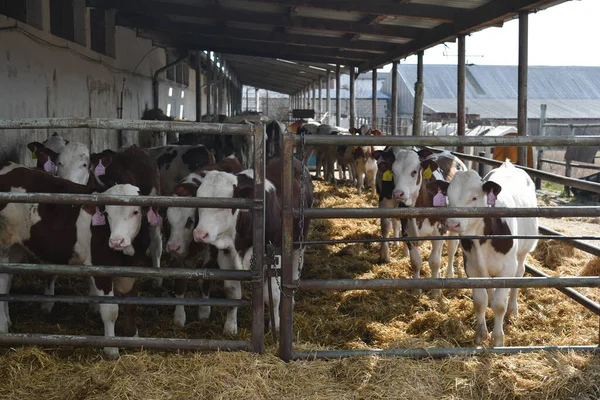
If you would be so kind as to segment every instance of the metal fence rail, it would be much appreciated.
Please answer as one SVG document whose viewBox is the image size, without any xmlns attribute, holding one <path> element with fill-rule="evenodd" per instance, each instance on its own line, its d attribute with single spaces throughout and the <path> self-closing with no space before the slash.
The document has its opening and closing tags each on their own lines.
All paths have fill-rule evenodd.
<svg viewBox="0 0 600 400">
<path fill-rule="evenodd" d="M 600 352 L 600 347 L 594 346 L 537 347 L 533 346 L 485 349 L 459 348 L 360 350 L 337 350 L 293 351 L 293 299 L 296 290 L 345 290 L 491 288 L 550 287 L 558 289 L 593 312 L 600 313 L 600 306 L 570 287 L 600 287 L 600 277 L 550 277 L 530 267 L 529 272 L 537 277 L 509 278 L 471 278 L 385 279 L 363 280 L 354 279 L 322 280 L 293 280 L 292 271 L 293 218 L 299 216 L 301 211 L 292 207 L 292 189 L 291 185 L 293 148 L 298 145 L 347 145 L 444 146 L 543 146 L 600 145 L 600 136 L 590 137 L 454 137 L 383 136 L 377 137 L 353 136 L 311 136 L 301 137 L 286 135 L 284 139 L 284 184 L 283 193 L 282 289 L 281 308 L 280 355 L 283 360 L 314 358 L 336 358 L 363 355 L 387 355 L 417 357 L 444 357 L 454 355 L 497 353 L 502 354 L 554 349 L 564 351 L 577 350 L 595 352 Z M 343 208 L 309 209 L 303 211 L 306 218 L 414 218 L 419 216 L 436 217 L 462 216 L 467 217 L 498 217 L 502 216 L 527 217 L 600 216 L 600 207 L 542 207 L 513 209 L 491 208 L 443 208 L 437 207 L 417 208 L 371 209 L 357 208 L 353 209 Z M 532 175 L 539 174 L 548 180 L 566 179 L 560 176 L 523 168 Z M 468 159 L 497 166 L 503 163 L 479 157 L 463 155 Z M 600 185 L 594 184 L 589 186 L 593 191 L 600 192 Z M 572 180 L 574 187 L 582 181 Z M 462 153 L 455 153 L 458 157 L 463 157 Z M 454 239 L 450 235 L 446 240 Z"/>
<path fill-rule="evenodd" d="M 252 342 L 225 340 L 206 340 L 129 338 L 59 335 L 0 334 L 0 344 L 68 345 L 101 347 L 106 346 L 214 350 L 220 349 L 264 351 L 263 259 L 264 255 L 264 186 L 266 133 L 264 125 L 198 123 L 94 118 L 33 118 L 29 119 L 0 119 L 0 129 L 82 128 L 128 130 L 139 130 L 203 134 L 248 135 L 253 137 L 255 183 L 253 199 L 189 198 L 174 196 L 125 196 L 98 194 L 28 193 L 0 193 L 0 204 L 11 203 L 79 204 L 90 205 L 127 205 L 171 207 L 252 209 L 253 219 L 255 268 L 250 271 L 208 269 L 156 268 L 39 264 L 0 263 L 0 273 L 29 273 L 47 275 L 101 276 L 110 277 L 123 276 L 136 278 L 165 277 L 181 279 L 228 280 L 250 281 L 252 288 L 252 301 L 227 299 L 193 299 L 130 297 L 74 296 L 0 295 L 0 301 L 25 301 L 48 302 L 131 304 L 144 305 L 179 305 L 252 306 Z"/>
</svg>

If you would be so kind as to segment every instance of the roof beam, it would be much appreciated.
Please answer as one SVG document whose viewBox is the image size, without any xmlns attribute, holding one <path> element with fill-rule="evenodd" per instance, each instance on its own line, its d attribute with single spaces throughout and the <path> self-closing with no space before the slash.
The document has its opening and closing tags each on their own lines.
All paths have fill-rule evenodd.
<svg viewBox="0 0 600 400">
<path fill-rule="evenodd" d="M 414 4 L 410 3 L 400 4 L 396 1 L 372 2 L 361 0 L 253 0 L 259 2 L 276 4 L 288 6 L 305 7 L 340 11 L 366 13 L 371 14 L 382 14 L 399 17 L 403 17 L 435 21 L 445 23 L 452 22 L 457 14 L 464 9 L 436 5 L 418 4 Z"/>
<path fill-rule="evenodd" d="M 190 23 L 169 22 L 152 23 L 148 21 L 143 21 L 136 17 L 130 17 L 134 25 L 139 28 L 143 27 L 149 30 L 163 33 L 176 34 L 180 33 L 189 34 L 199 34 L 211 36 L 225 37 L 233 40 L 242 39 L 263 42 L 313 46 L 321 48 L 332 48 L 354 51 L 354 50 L 372 53 L 384 53 L 390 50 L 391 46 L 386 43 L 381 43 L 370 41 L 358 41 L 350 42 L 341 38 L 330 38 L 311 35 L 294 34 L 234 28 L 225 26 L 213 26 Z M 122 18 L 117 21 L 120 24 Z"/>
<path fill-rule="evenodd" d="M 314 78 L 303 76 L 303 74 L 297 74 L 289 73 L 287 74 L 278 72 L 264 66 L 260 67 L 256 66 L 249 66 L 245 64 L 234 64 L 240 72 L 242 76 L 253 75 L 261 76 L 265 74 L 272 78 L 276 78 L 278 80 L 292 83 L 304 86 L 313 82 L 319 78 Z"/>
<path fill-rule="evenodd" d="M 517 14 L 519 10 L 537 8 L 556 1 L 557 0 L 496 0 L 485 4 L 473 10 L 464 11 L 454 24 L 448 24 L 435 28 L 424 34 L 418 39 L 397 47 L 394 51 L 376 58 L 371 61 L 359 65 L 359 71 L 364 72 L 380 67 L 394 60 L 397 60 L 447 41 L 453 40 L 460 34 L 468 34 L 482 29 L 486 27 L 495 25 Z"/>
<path fill-rule="evenodd" d="M 243 76 L 239 78 L 243 83 L 249 86 L 259 87 L 268 89 L 284 93 L 290 93 L 294 92 L 303 88 L 303 86 L 287 84 L 287 83 L 264 77 L 250 76 Z"/>
<path fill-rule="evenodd" d="M 271 67 L 292 73 L 304 72 L 308 75 L 315 75 L 315 78 L 326 75 L 326 71 L 322 71 L 317 69 L 308 67 L 303 64 L 279 61 L 275 59 L 271 59 L 256 57 L 229 55 L 225 55 L 224 58 L 232 63 L 245 63 L 255 65 L 267 65 Z"/>
<path fill-rule="evenodd" d="M 92 4 L 98 3 L 98 6 L 110 8 L 111 6 L 118 9 L 139 13 L 151 13 L 155 15 L 180 15 L 188 17 L 196 17 L 218 21 L 235 21 L 275 27 L 313 29 L 339 32 L 385 36 L 390 37 L 417 38 L 427 30 L 422 28 L 386 25 L 369 25 L 361 22 L 345 21 L 330 19 L 313 18 L 294 16 L 289 16 L 281 14 L 229 9 L 219 6 L 197 6 L 185 4 L 162 3 L 153 1 L 127 0 L 101 2 L 100 0 L 90 0 Z"/>
<path fill-rule="evenodd" d="M 323 75 L 290 69 L 283 68 L 279 68 L 272 64 L 267 64 L 263 62 L 258 61 L 256 62 L 229 60 L 229 63 L 233 64 L 239 67 L 242 66 L 245 68 L 254 69 L 262 69 L 263 74 L 266 68 L 269 72 L 269 74 L 280 74 L 297 77 L 300 80 L 307 80 L 311 82 L 318 79 Z"/>
</svg>

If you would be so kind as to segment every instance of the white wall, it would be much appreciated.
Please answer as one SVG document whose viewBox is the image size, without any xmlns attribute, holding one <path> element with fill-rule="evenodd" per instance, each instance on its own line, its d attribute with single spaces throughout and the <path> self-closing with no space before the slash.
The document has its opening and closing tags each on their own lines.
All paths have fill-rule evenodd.
<svg viewBox="0 0 600 400">
<path fill-rule="evenodd" d="M 76 43 L 68 41 L 7 17 L 0 15 L 0 118 L 67 117 L 96 117 L 117 118 L 121 94 L 123 90 L 123 119 L 139 119 L 145 107 L 152 108 L 152 73 L 166 64 L 165 49 L 159 48 L 152 50 L 152 41 L 136 37 L 135 31 L 121 27 L 116 27 L 115 58 L 108 57 Z M 164 73 L 160 76 L 159 107 L 166 112 L 168 103 L 171 103 L 171 115 L 180 117 L 180 105 L 183 105 L 183 118 L 195 120 L 195 71 L 190 68 L 189 88 L 167 80 Z M 1 132 L 0 151 L 4 153 L 17 149 L 22 163 L 34 164 L 25 145 L 32 140 L 42 141 L 55 130 L 9 130 Z M 100 151 L 106 148 L 117 149 L 119 144 L 117 131 L 74 129 L 70 130 L 56 130 L 70 140 L 81 142 L 91 147 L 91 151 Z M 123 135 L 123 145 L 137 142 L 137 134 L 132 132 Z M 171 87 L 173 96 L 168 96 Z"/>
</svg>

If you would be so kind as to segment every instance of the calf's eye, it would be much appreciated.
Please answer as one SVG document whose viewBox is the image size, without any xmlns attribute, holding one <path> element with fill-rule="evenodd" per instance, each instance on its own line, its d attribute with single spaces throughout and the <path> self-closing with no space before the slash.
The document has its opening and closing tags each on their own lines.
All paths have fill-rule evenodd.
<svg viewBox="0 0 600 400">
<path fill-rule="evenodd" d="M 416 170 L 414 171 L 412 171 L 411 176 L 411 177 L 415 177 L 415 176 L 417 172 Z"/>
</svg>

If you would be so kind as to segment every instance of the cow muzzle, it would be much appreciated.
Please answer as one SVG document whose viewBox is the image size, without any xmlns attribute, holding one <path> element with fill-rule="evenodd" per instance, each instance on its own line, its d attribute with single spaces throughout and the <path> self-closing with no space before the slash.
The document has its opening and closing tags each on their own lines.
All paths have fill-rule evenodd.
<svg viewBox="0 0 600 400">
<path fill-rule="evenodd" d="M 167 249 L 168 253 L 177 253 L 180 251 L 181 247 L 182 246 L 178 243 L 174 242 L 171 242 L 167 243 Z"/>
<path fill-rule="evenodd" d="M 119 236 L 111 236 L 109 239 L 109 247 L 114 250 L 123 250 L 129 246 L 130 246 L 130 242 L 129 244 L 123 237 Z"/>
<path fill-rule="evenodd" d="M 195 241 L 197 242 L 201 242 L 205 243 L 207 242 L 209 238 L 209 233 L 206 231 L 197 229 L 193 231 L 193 236 Z"/>
<path fill-rule="evenodd" d="M 446 222 L 446 227 L 449 231 L 456 232 L 460 232 L 461 226 L 461 222 L 449 219 Z"/>
</svg>

